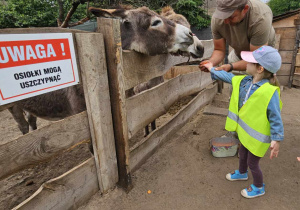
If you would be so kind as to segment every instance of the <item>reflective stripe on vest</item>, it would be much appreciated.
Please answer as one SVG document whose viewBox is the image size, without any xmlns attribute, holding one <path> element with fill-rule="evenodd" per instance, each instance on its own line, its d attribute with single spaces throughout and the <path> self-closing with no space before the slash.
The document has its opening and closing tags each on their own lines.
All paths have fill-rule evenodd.
<svg viewBox="0 0 300 210">
<path fill-rule="evenodd" d="M 270 145 L 271 140 L 270 135 L 270 124 L 267 118 L 267 108 L 270 101 L 275 91 L 277 90 L 280 96 L 279 88 L 266 83 L 260 87 L 250 96 L 248 100 L 243 106 L 240 110 L 238 110 L 239 96 L 239 92 L 240 84 L 242 80 L 245 76 L 235 76 L 232 80 L 233 90 L 230 102 L 228 117 L 227 117 L 225 129 L 229 131 L 236 131 L 242 144 L 253 154 L 260 157 L 263 157 Z M 280 108 L 283 106 L 280 100 Z"/>
<path fill-rule="evenodd" d="M 229 118 L 233 120 L 247 132 L 252 138 L 256 139 L 261 142 L 266 143 L 270 143 L 271 141 L 270 136 L 266 135 L 263 134 L 258 132 L 249 126 L 240 118 L 235 114 L 229 111 L 228 116 Z"/>
</svg>

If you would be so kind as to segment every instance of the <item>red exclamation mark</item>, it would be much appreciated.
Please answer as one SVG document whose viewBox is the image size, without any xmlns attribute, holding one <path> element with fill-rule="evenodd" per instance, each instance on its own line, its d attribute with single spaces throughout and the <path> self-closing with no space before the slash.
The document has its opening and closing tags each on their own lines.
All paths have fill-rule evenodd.
<svg viewBox="0 0 300 210">
<path fill-rule="evenodd" d="M 64 44 L 63 43 L 59 43 L 61 44 L 62 54 L 64 57 L 65 55 L 64 48 Z"/>
</svg>

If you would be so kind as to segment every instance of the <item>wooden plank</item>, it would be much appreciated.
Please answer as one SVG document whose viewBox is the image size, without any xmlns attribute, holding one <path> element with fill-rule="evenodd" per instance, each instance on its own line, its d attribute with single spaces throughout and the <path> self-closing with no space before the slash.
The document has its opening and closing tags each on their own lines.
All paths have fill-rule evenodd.
<svg viewBox="0 0 300 210">
<path fill-rule="evenodd" d="M 295 72 L 296 74 L 300 74 L 300 65 L 299 67 L 295 67 Z"/>
<path fill-rule="evenodd" d="M 0 179 L 1 179 L 17 171 L 29 166 L 35 165 L 52 157 L 58 154 L 74 145 L 90 139 L 90 134 L 87 115 L 86 111 L 64 119 L 29 133 L 14 140 L 0 146 Z"/>
<path fill-rule="evenodd" d="M 150 56 L 132 51 L 123 51 L 124 73 L 125 82 L 124 86 L 125 90 L 129 89 L 141 83 L 146 82 L 155 77 L 161 76 L 165 74 L 171 67 L 177 64 L 186 63 L 189 59 L 188 57 L 177 56 L 173 56 L 169 54 L 165 54 L 153 56 Z M 191 58 L 190 61 L 196 60 Z M 200 63 L 201 59 L 198 59 Z"/>
<path fill-rule="evenodd" d="M 300 16 L 298 14 L 298 18 L 294 19 L 294 25 L 299 26 L 300 24 Z"/>
<path fill-rule="evenodd" d="M 78 48 L 78 52 L 81 69 L 86 104 L 89 122 L 93 145 L 93 149 L 96 163 L 99 187 L 102 193 L 114 187 L 118 181 L 118 173 L 117 162 L 113 129 L 108 79 L 104 46 L 103 35 L 99 33 L 90 33 L 86 34 L 80 33 L 76 33 L 76 41 Z"/>
<path fill-rule="evenodd" d="M 127 120 L 128 127 L 129 137 L 131 137 L 140 130 L 157 118 L 162 115 L 166 113 L 171 105 L 181 98 L 198 92 L 203 89 L 211 83 L 212 83 L 211 75 L 207 73 L 199 71 L 179 76 L 161 84 L 153 88 L 135 96 L 131 97 L 126 100 Z"/>
<path fill-rule="evenodd" d="M 297 53 L 296 58 L 295 66 L 300 67 L 300 53 Z"/>
<path fill-rule="evenodd" d="M 129 145 L 128 138 L 127 119 L 126 108 L 124 78 L 123 74 L 124 70 L 123 65 L 123 58 L 121 44 L 121 38 L 120 23 L 119 19 L 103 18 L 98 18 L 98 31 L 103 34 L 104 38 L 105 47 L 107 64 L 107 68 L 109 80 L 109 84 L 111 103 L 113 122 L 118 164 L 118 168 L 119 180 L 118 184 L 125 189 L 128 190 L 132 188 L 132 184 L 130 172 L 129 161 Z"/>
<path fill-rule="evenodd" d="M 124 72 L 125 82 L 125 90 L 129 89 L 141 83 L 148 81 L 153 78 L 164 75 L 172 66 L 178 65 L 184 63 L 188 61 L 193 62 L 198 61 L 198 63 L 203 59 L 197 59 L 179 56 L 173 56 L 169 54 L 165 54 L 154 56 L 150 56 L 132 51 L 123 51 Z M 204 46 L 205 52 L 203 58 L 207 58 L 211 56 L 214 46 L 212 40 L 205 40 L 201 41 Z"/>
<path fill-rule="evenodd" d="M 200 71 L 199 67 L 197 66 L 199 65 L 190 65 L 188 66 L 177 66 L 171 67 L 168 71 L 164 76 L 165 79 L 171 79 L 177 77 L 179 75 L 185 74 L 193 72 Z"/>
<path fill-rule="evenodd" d="M 278 76 L 284 76 L 282 75 L 289 76 L 290 74 L 291 68 L 291 64 L 282 64 L 280 70 L 275 74 Z"/>
<path fill-rule="evenodd" d="M 203 43 L 204 48 L 204 52 L 203 59 L 207 59 L 211 57 L 212 53 L 213 53 L 214 47 L 213 39 L 209 39 L 211 40 L 201 40 L 202 45 Z"/>
<path fill-rule="evenodd" d="M 228 114 L 228 109 L 218 107 L 211 105 L 209 105 L 205 107 L 203 113 L 208 115 L 212 115 L 227 116 Z"/>
<path fill-rule="evenodd" d="M 279 51 L 280 54 L 282 59 L 282 63 L 291 64 L 292 62 L 293 55 L 293 51 Z"/>
<path fill-rule="evenodd" d="M 274 28 L 280 28 L 295 27 L 294 22 L 294 18 L 295 20 L 298 16 L 298 14 L 297 14 L 295 15 L 294 15 L 290 17 L 285 18 L 281 20 L 274 22 L 272 24 Z"/>
<path fill-rule="evenodd" d="M 216 84 L 209 88 L 202 91 L 184 108 L 179 112 L 169 121 L 161 127 L 155 131 L 151 133 L 148 137 L 139 142 L 130 149 L 131 153 L 130 160 L 131 166 L 131 170 L 134 171 L 150 157 L 156 150 L 160 145 L 166 141 L 175 133 L 194 115 L 205 105 L 209 103 L 213 98 L 217 92 L 217 86 Z"/>
<path fill-rule="evenodd" d="M 293 76 L 293 80 L 296 81 L 300 81 L 300 75 L 298 74 L 294 74 Z"/>
<path fill-rule="evenodd" d="M 292 85 L 299 87 L 300 87 L 300 80 L 293 80 Z"/>
<path fill-rule="evenodd" d="M 288 86 L 289 82 L 289 76 L 287 75 L 281 76 L 283 75 L 278 75 L 280 76 L 277 76 L 279 82 L 281 86 Z"/>
<path fill-rule="evenodd" d="M 279 48 L 280 51 L 290 50 L 294 50 L 295 42 L 295 38 L 289 39 L 285 39 L 281 38 Z"/>
<path fill-rule="evenodd" d="M 294 27 L 290 28 L 275 28 L 275 30 L 276 34 L 280 34 L 281 38 L 284 39 L 295 39 L 296 37 L 296 28 Z"/>
<path fill-rule="evenodd" d="M 59 209 L 77 209 L 81 205 L 88 201 L 95 193 L 99 191 L 99 187 L 97 182 L 96 167 L 95 163 L 94 158 L 91 158 L 74 168 L 60 176 L 56 178 L 50 180 L 46 182 L 31 196 L 13 209 L 14 210 L 20 209 L 21 210 L 37 210 L 44 209 L 42 210 Z"/>
<path fill-rule="evenodd" d="M 281 34 L 275 34 L 275 49 L 277 49 L 278 51 L 279 48 L 281 36 Z"/>
</svg>

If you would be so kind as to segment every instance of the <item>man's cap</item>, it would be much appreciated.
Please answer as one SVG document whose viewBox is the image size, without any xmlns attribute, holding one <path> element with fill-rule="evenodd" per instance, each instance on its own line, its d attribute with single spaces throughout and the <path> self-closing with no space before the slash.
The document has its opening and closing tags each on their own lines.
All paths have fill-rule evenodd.
<svg viewBox="0 0 300 210">
<path fill-rule="evenodd" d="M 247 0 L 217 0 L 216 5 L 217 3 L 217 7 L 213 15 L 214 18 L 221 19 L 226 19 L 230 17 L 239 6 L 245 5 L 247 4 Z"/>
<path fill-rule="evenodd" d="M 262 66 L 267 70 L 271 72 L 271 73 L 275 73 L 280 69 L 282 60 L 280 55 L 278 51 L 274 48 L 269 46 L 263 46 L 252 52 L 250 51 L 242 51 L 241 54 L 242 59 L 248 62 L 253 63 L 258 63 Z"/>
</svg>

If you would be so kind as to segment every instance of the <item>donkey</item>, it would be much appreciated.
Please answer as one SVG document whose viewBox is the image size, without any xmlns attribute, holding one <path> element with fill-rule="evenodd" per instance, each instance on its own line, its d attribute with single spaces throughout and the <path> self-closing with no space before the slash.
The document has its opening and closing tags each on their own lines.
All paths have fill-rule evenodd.
<svg viewBox="0 0 300 210">
<path fill-rule="evenodd" d="M 97 16 L 108 17 L 118 17 L 121 21 L 121 34 L 122 48 L 125 50 L 132 50 L 149 55 L 154 55 L 168 53 L 176 53 L 179 51 L 186 51 L 189 46 L 193 43 L 193 35 L 189 28 L 179 24 L 177 24 L 145 7 L 134 9 L 124 7 L 113 9 L 103 9 L 90 7 L 89 10 Z M 58 120 L 81 112 L 87 109 L 84 98 L 84 94 L 82 85 L 77 85 L 30 98 L 18 102 L 9 109 L 17 123 L 22 133 L 25 134 L 29 132 L 29 125 L 33 131 L 36 127 L 36 116 L 48 120 Z M 23 110 L 29 113 L 28 123 L 23 114 Z"/>
<path fill-rule="evenodd" d="M 171 53 L 174 55 L 192 56 L 194 58 L 200 58 L 203 56 L 204 52 L 204 48 L 200 40 L 193 34 L 194 43 L 188 47 L 187 51 L 179 51 L 176 53 Z M 172 7 L 168 6 L 167 6 L 162 9 L 160 15 L 178 24 L 180 24 L 190 29 L 190 25 L 186 18 L 183 15 L 175 13 L 175 12 Z M 131 96 L 156 86 L 164 82 L 164 80 L 163 76 L 159 76 L 150 80 L 147 82 L 138 85 L 128 92 L 127 97 Z M 145 128 L 144 136 L 148 136 L 150 132 L 148 124 Z M 155 119 L 151 124 L 151 129 L 152 131 L 156 129 L 156 124 Z"/>
</svg>

